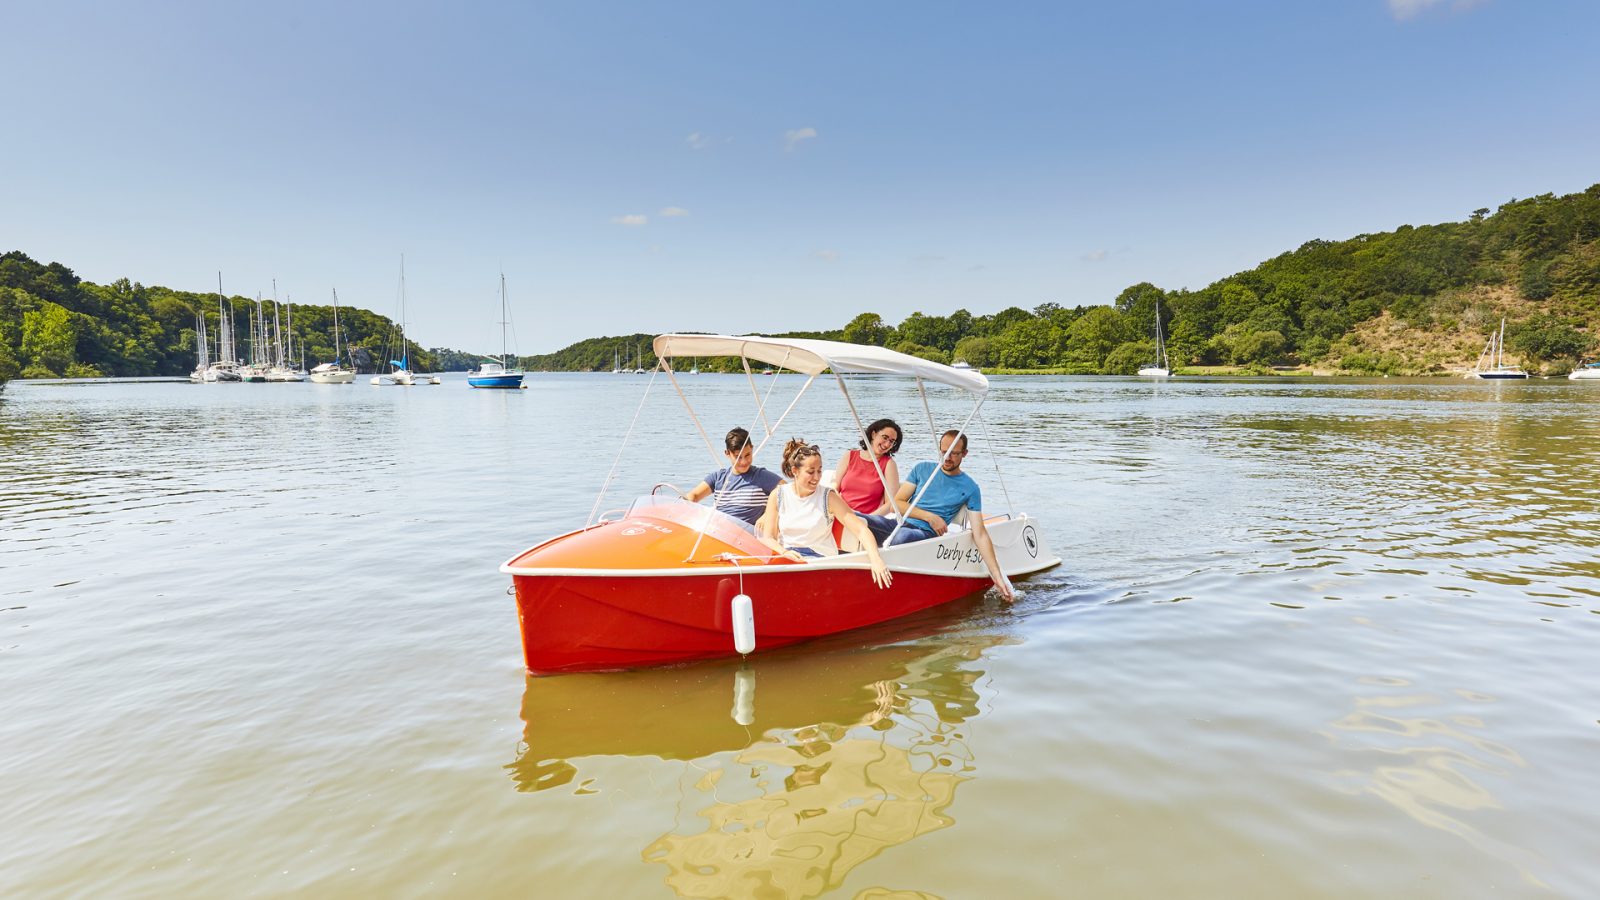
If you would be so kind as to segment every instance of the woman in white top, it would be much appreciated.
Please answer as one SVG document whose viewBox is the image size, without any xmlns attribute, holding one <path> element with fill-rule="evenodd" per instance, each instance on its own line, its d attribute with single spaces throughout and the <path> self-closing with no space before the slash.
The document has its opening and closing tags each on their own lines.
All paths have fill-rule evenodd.
<svg viewBox="0 0 1600 900">
<path fill-rule="evenodd" d="M 791 481 L 771 492 L 758 534 L 763 543 L 785 556 L 798 560 L 839 554 L 832 532 L 833 521 L 837 518 L 846 530 L 855 535 L 869 557 L 874 581 L 881 587 L 888 587 L 892 577 L 880 555 L 875 541 L 865 521 L 855 514 L 836 492 L 821 486 L 822 460 L 817 446 L 795 439 L 787 443 L 783 452 L 782 473 Z"/>
</svg>

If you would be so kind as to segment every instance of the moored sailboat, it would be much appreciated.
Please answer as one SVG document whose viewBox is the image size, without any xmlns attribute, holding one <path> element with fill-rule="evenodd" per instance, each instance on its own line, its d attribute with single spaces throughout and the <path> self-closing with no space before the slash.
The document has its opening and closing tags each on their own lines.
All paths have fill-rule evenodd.
<svg viewBox="0 0 1600 900">
<path fill-rule="evenodd" d="M 400 351 L 400 360 L 389 360 L 393 370 L 386 375 L 374 376 L 369 383 L 373 385 L 389 384 L 401 386 L 411 386 L 415 384 L 415 376 L 409 367 L 408 343 L 405 333 L 406 297 L 404 262 L 402 256 L 399 285 L 400 305 L 399 319 L 395 324 L 395 333 L 397 337 Z"/>
<path fill-rule="evenodd" d="M 235 356 L 232 314 L 223 297 L 221 276 L 219 271 L 218 282 L 218 358 L 209 364 L 203 376 L 203 380 L 209 383 L 236 383 L 241 381 L 240 362 Z"/>
<path fill-rule="evenodd" d="M 352 384 L 356 373 L 354 368 L 347 368 L 339 363 L 340 336 L 339 307 L 336 288 L 333 290 L 334 325 L 333 323 L 334 358 L 331 362 L 319 364 L 310 370 L 309 378 L 312 383 L 327 384 Z"/>
<path fill-rule="evenodd" d="M 500 281 L 500 291 L 502 311 L 502 352 L 498 360 L 485 359 L 478 368 L 468 373 L 468 385 L 474 388 L 521 388 L 525 373 L 519 368 L 506 366 L 507 351 L 506 338 L 509 321 L 506 293 L 505 277 L 502 271 Z"/>
<path fill-rule="evenodd" d="M 1503 316 L 1498 331 L 1491 334 L 1488 344 L 1480 356 L 1473 373 L 1477 378 L 1487 380 L 1510 380 L 1525 379 L 1529 377 L 1526 371 L 1519 366 L 1507 364 L 1504 359 L 1504 341 L 1505 319 Z"/>
<path fill-rule="evenodd" d="M 1141 377 L 1156 378 L 1165 378 L 1170 377 L 1170 370 L 1162 332 L 1158 298 L 1155 302 L 1155 343 L 1156 349 L 1154 362 L 1137 370 L 1137 375 Z"/>
<path fill-rule="evenodd" d="M 196 312 L 194 330 L 196 341 L 196 349 L 197 363 L 196 367 L 189 376 L 190 383 L 207 383 L 206 376 L 210 366 L 209 345 L 206 321 L 203 310 Z"/>
</svg>

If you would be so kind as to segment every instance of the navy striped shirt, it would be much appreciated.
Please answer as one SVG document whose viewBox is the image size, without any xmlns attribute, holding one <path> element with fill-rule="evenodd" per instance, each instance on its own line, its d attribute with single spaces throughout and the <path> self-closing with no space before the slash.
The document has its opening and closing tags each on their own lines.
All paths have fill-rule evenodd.
<svg viewBox="0 0 1600 900">
<path fill-rule="evenodd" d="M 779 475 L 763 468 L 754 465 L 741 475 L 733 472 L 731 468 L 724 468 L 707 476 L 704 481 L 714 491 L 714 507 L 720 511 L 741 519 L 753 525 L 765 511 L 768 495 L 783 481 Z"/>
</svg>

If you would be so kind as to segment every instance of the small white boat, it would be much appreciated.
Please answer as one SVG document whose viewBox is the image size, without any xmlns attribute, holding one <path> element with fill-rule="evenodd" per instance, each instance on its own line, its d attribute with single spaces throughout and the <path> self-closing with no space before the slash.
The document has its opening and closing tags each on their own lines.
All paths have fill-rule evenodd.
<svg viewBox="0 0 1600 900">
<path fill-rule="evenodd" d="M 336 363 L 324 363 L 312 368 L 309 373 L 309 379 L 312 383 L 327 384 L 352 384 L 356 374 L 354 370 L 345 368 Z"/>
<path fill-rule="evenodd" d="M 973 368 L 968 362 L 963 359 L 958 359 L 951 364 L 951 368 L 958 370 L 970 370 Z"/>
<path fill-rule="evenodd" d="M 1569 380 L 1600 380 L 1600 362 L 1596 362 L 1581 366 L 1568 375 Z"/>
<path fill-rule="evenodd" d="M 390 359 L 390 364 L 394 367 L 391 373 L 374 377 L 370 383 L 374 385 L 390 384 L 400 386 L 411 386 L 415 384 L 415 375 L 409 368 L 408 346 L 404 330 L 406 311 L 406 295 L 403 257 L 402 256 L 399 287 L 400 301 L 400 312 L 395 331 L 401 351 L 399 360 Z"/>
<path fill-rule="evenodd" d="M 203 315 L 200 321 L 200 333 L 202 365 L 190 377 L 191 381 L 206 383 L 236 383 L 241 381 L 240 362 L 234 357 L 233 323 L 231 310 L 225 305 L 222 292 L 221 276 L 219 271 L 218 284 L 218 355 L 216 360 L 207 363 L 208 351 L 204 344 L 205 339 Z"/>
<path fill-rule="evenodd" d="M 525 374 L 521 367 L 508 367 L 506 363 L 507 357 L 507 329 L 509 322 L 505 283 L 505 278 L 502 272 L 501 276 L 502 328 L 502 354 L 496 360 L 484 359 L 478 368 L 468 372 L 468 385 L 473 388 L 504 388 L 515 389 L 521 387 Z M 436 377 L 432 383 L 439 383 Z"/>
<path fill-rule="evenodd" d="M 190 383 L 206 383 L 206 375 L 210 366 L 208 332 L 203 312 L 196 312 L 194 330 L 196 341 L 197 366 L 189 376 Z"/>
<path fill-rule="evenodd" d="M 336 288 L 333 292 L 334 322 L 334 358 L 332 362 L 319 364 L 310 370 L 309 379 L 312 383 L 327 384 L 352 384 L 356 373 L 353 368 L 346 368 L 339 363 L 340 330 L 339 317 L 339 307 Z"/>
<path fill-rule="evenodd" d="M 1137 369 L 1137 376 L 1160 379 L 1170 377 L 1171 373 L 1168 359 L 1164 344 L 1159 308 L 1159 298 L 1155 305 L 1155 328 L 1156 356 L 1153 364 Z"/>
<path fill-rule="evenodd" d="M 1503 316 L 1498 332 L 1491 334 L 1488 344 L 1479 359 L 1474 371 L 1475 378 L 1486 380 L 1517 380 L 1529 378 L 1527 372 L 1519 366 L 1506 364 L 1504 360 L 1504 340 L 1505 320 Z"/>
</svg>

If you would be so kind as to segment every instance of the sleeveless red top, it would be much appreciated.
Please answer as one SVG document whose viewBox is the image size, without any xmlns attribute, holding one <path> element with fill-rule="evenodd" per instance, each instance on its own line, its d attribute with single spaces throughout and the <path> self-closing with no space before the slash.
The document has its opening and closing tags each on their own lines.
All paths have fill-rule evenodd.
<svg viewBox="0 0 1600 900">
<path fill-rule="evenodd" d="M 883 483 L 872 462 L 861 459 L 861 451 L 851 450 L 848 455 L 847 467 L 836 489 L 840 496 L 852 510 L 861 513 L 874 513 L 881 504 L 884 496 Z M 883 455 L 877 459 L 876 469 L 881 470 L 886 466 L 890 458 Z"/>
</svg>

